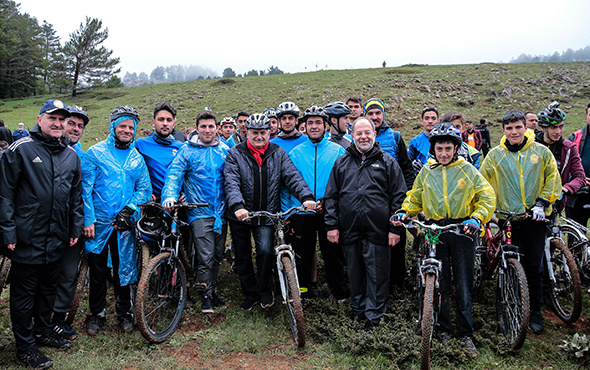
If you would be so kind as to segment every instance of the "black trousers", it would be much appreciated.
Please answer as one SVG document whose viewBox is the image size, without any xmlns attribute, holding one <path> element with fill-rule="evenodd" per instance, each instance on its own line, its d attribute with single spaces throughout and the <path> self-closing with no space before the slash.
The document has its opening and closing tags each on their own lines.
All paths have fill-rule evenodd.
<svg viewBox="0 0 590 370">
<path fill-rule="evenodd" d="M 407 234 L 406 230 L 402 230 L 400 236 L 400 241 L 396 245 L 391 248 L 390 267 L 390 291 L 393 291 L 396 287 L 400 288 L 404 286 L 403 285 L 406 273 L 406 250 Z"/>
<path fill-rule="evenodd" d="M 130 285 L 120 286 L 119 269 L 119 257 L 118 248 L 117 233 L 114 229 L 107 243 L 100 254 L 88 253 L 89 272 L 90 270 L 89 279 L 90 284 L 89 295 L 89 307 L 92 315 L 102 315 L 106 306 L 107 284 L 107 280 L 109 273 L 108 262 L 109 250 L 112 263 L 114 292 L 116 300 L 116 313 L 119 320 L 125 317 L 132 317 L 132 291 Z"/>
<path fill-rule="evenodd" d="M 323 214 L 311 214 L 309 215 L 293 215 L 290 220 L 294 233 L 289 239 L 296 255 L 296 263 L 299 283 L 303 291 L 311 286 L 311 279 L 313 264 L 313 259 L 316 248 L 316 241 L 319 241 L 320 249 L 324 262 L 327 283 L 334 298 L 338 300 L 348 298 L 350 295 L 345 269 L 344 270 L 345 263 L 344 256 L 341 245 L 329 242 L 327 238 L 327 232 L 324 225 Z"/>
<path fill-rule="evenodd" d="M 13 261 L 11 266 L 10 275 L 11 286 L 10 291 L 10 310 L 12 325 L 17 351 L 21 352 L 25 351 L 35 344 L 34 334 L 42 334 L 51 330 L 51 319 L 56 293 L 56 284 L 61 262 L 59 260 L 53 263 L 36 265 L 18 263 Z"/>
</svg>

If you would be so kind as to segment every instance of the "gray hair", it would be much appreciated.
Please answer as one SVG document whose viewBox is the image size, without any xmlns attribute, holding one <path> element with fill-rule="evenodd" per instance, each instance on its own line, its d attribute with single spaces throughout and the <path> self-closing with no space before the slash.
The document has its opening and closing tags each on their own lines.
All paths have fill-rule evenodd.
<svg viewBox="0 0 590 370">
<path fill-rule="evenodd" d="M 370 123 L 371 126 L 373 131 L 375 132 L 376 130 L 375 125 L 373 121 L 363 116 L 356 118 L 355 120 L 352 124 L 351 129 L 353 133 L 354 131 L 355 125 L 359 122 L 364 120 Z"/>
</svg>

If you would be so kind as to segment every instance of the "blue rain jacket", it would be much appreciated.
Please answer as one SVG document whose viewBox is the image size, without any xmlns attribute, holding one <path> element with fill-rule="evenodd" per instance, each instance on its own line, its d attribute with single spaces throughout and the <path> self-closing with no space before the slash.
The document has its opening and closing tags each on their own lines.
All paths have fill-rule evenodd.
<svg viewBox="0 0 590 370">
<path fill-rule="evenodd" d="M 139 216 L 139 205 L 149 201 L 152 190 L 148 170 L 142 155 L 135 149 L 133 141 L 128 149 L 115 149 L 115 142 L 114 127 L 120 120 L 111 122 L 111 133 L 107 139 L 94 145 L 87 151 L 82 164 L 82 179 L 85 226 L 95 224 L 95 239 L 85 239 L 84 253 L 101 253 L 114 229 L 112 223 L 117 215 L 126 205 L 137 212 L 131 217 L 135 219 Z M 137 280 L 137 270 L 135 236 L 135 231 L 117 231 L 119 259 L 119 273 L 121 286 L 129 285 Z"/>
<path fill-rule="evenodd" d="M 431 158 L 429 151 L 430 151 L 430 145 L 429 137 L 426 133 L 422 132 L 422 133 L 412 138 L 409 144 L 408 149 L 408 154 L 411 161 L 418 159 L 423 163 L 421 164 L 426 164 L 429 158 Z"/>
<path fill-rule="evenodd" d="M 225 222 L 224 215 L 226 205 L 225 199 L 223 169 L 227 153 L 229 149 L 227 145 L 223 143 L 218 136 L 213 146 L 204 146 L 198 139 L 198 135 L 193 131 L 188 138 L 188 143 L 182 147 L 169 167 L 162 193 L 162 201 L 169 199 L 178 200 L 179 194 L 184 184 L 184 192 L 187 202 L 194 203 L 209 203 L 209 207 L 203 207 L 187 210 L 189 222 L 202 218 L 215 218 L 214 231 L 220 234 L 222 230 L 222 226 Z"/>
</svg>

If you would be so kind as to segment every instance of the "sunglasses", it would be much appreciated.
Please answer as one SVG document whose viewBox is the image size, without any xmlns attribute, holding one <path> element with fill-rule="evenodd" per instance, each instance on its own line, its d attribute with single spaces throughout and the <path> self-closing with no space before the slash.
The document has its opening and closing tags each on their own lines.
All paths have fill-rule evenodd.
<svg viewBox="0 0 590 370">
<path fill-rule="evenodd" d="M 436 107 L 427 107 L 422 110 L 422 114 L 427 113 L 425 112 L 433 111 L 437 113 L 438 113 L 438 111 Z"/>
<path fill-rule="evenodd" d="M 518 120 L 525 120 L 525 118 L 524 114 L 518 111 L 509 111 L 503 116 L 502 121 L 503 123 L 507 123 L 512 122 Z"/>
</svg>

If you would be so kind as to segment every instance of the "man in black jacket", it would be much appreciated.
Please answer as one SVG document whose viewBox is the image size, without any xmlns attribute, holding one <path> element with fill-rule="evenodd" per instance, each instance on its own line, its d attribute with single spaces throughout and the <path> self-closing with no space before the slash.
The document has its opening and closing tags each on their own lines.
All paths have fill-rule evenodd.
<svg viewBox="0 0 590 370">
<path fill-rule="evenodd" d="M 402 172 L 396 160 L 382 151 L 379 144 L 375 140 L 375 127 L 371 120 L 360 118 L 353 123 L 352 130 L 354 144 L 349 147 L 344 155 L 337 159 L 332 169 L 324 198 L 326 230 L 329 241 L 333 243 L 341 242 L 348 269 L 352 310 L 355 317 L 360 320 L 366 319 L 365 328 L 369 330 L 379 324 L 381 316 L 386 312 L 389 287 L 390 263 L 390 247 L 405 248 L 403 245 L 396 246 L 403 231 L 389 225 L 389 219 L 401 205 L 406 191 L 406 186 Z"/>
<path fill-rule="evenodd" d="M 37 344 L 64 350 L 71 346 L 70 342 L 58 336 L 51 328 L 51 316 L 55 297 L 57 276 L 65 249 L 75 244 L 82 233 L 83 213 L 80 161 L 75 151 L 67 145 L 68 141 L 63 135 L 67 119 L 70 115 L 64 103 L 53 98 L 44 104 L 37 119 L 38 124 L 30 131 L 30 136 L 12 144 L 2 157 L 0 165 L 0 231 L 12 262 L 11 272 L 10 311 L 17 352 L 17 362 L 23 365 L 40 368 L 51 366 L 52 361 L 39 351 Z"/>
<path fill-rule="evenodd" d="M 247 222 L 242 221 L 250 211 L 266 210 L 272 213 L 281 212 L 280 188 L 284 186 L 311 211 L 315 208 L 314 196 L 284 149 L 273 143 L 269 143 L 270 121 L 265 114 L 253 114 L 247 119 L 246 127 L 248 131 L 247 140 L 230 149 L 227 155 L 224 170 L 226 198 L 227 202 L 226 213 L 231 231 L 235 256 L 236 271 L 239 275 L 242 291 L 247 298 L 239 305 L 242 310 L 250 311 L 258 301 L 263 309 L 273 306 L 274 299 L 270 284 L 274 256 L 272 223 L 267 219 L 254 219 Z M 256 251 L 257 277 L 255 276 L 252 261 L 251 234 L 254 240 Z"/>
</svg>

